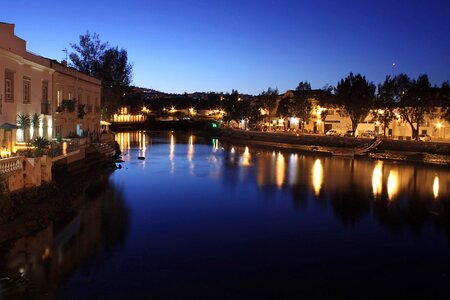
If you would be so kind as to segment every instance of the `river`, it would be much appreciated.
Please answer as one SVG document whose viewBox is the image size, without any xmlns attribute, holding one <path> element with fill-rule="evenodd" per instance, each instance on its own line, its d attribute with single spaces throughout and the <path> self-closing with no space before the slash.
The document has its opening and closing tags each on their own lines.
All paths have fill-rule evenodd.
<svg viewBox="0 0 450 300">
<path fill-rule="evenodd" d="M 16 283 L 10 284 L 7 279 L 0 279 L 0 290 L 4 298 L 113 299 L 300 299 L 323 299 L 450 298 L 450 170 L 444 167 L 362 159 L 334 158 L 316 155 L 274 151 L 223 143 L 219 140 L 174 132 L 127 132 L 117 134 L 116 138 L 123 152 L 122 167 L 111 174 L 94 195 L 86 195 L 86 203 L 74 217 L 63 224 L 55 224 L 39 232 L 3 246 L 0 259 L 0 276 L 16 277 Z"/>
</svg>

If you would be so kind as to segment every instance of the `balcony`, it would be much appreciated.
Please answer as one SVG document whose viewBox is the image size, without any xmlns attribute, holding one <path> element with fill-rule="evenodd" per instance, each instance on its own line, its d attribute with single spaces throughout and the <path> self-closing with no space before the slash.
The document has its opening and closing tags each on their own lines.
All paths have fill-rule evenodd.
<svg viewBox="0 0 450 300">
<path fill-rule="evenodd" d="M 46 102 L 42 102 L 41 105 L 41 114 L 47 115 L 51 115 L 51 107 L 50 103 Z"/>
</svg>

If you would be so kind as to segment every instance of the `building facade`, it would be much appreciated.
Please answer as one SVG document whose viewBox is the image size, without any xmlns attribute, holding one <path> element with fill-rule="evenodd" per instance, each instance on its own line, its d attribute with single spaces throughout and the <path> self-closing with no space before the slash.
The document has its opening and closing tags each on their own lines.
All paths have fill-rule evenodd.
<svg viewBox="0 0 450 300">
<path fill-rule="evenodd" d="M 58 136 L 65 137 L 77 134 L 82 135 L 89 131 L 99 131 L 100 121 L 100 103 L 101 85 L 100 81 L 57 62 L 29 52 L 26 47 L 26 41 L 14 35 L 15 24 L 0 23 L 0 147 L 3 156 L 15 151 L 16 146 L 37 136 L 45 137 L 50 140 Z M 18 124 L 18 129 L 12 128 Z"/>
<path fill-rule="evenodd" d="M 347 131 L 352 129 L 352 124 L 348 115 L 343 107 L 335 103 L 333 96 L 326 92 L 317 90 L 303 91 L 293 91 L 289 90 L 285 94 L 281 95 L 278 104 L 284 97 L 293 98 L 295 93 L 302 93 L 304 97 L 309 100 L 312 106 L 311 113 L 309 121 L 305 122 L 304 130 L 309 133 L 314 133 L 323 134 L 332 129 L 336 130 L 338 133 L 343 134 Z M 438 141 L 450 141 L 450 123 L 442 118 L 441 108 L 436 107 L 429 113 L 425 114 L 423 120 L 420 124 L 419 129 L 419 134 L 425 134 L 430 136 L 431 140 Z M 386 129 L 386 135 L 391 138 L 402 140 L 411 140 L 413 135 L 411 127 L 401 116 L 398 110 L 394 112 L 396 116 Z M 375 120 L 371 112 L 365 117 L 364 121 L 359 123 L 356 129 L 355 136 L 362 136 L 368 132 L 374 132 L 380 134 L 384 134 L 383 124 Z M 273 125 L 284 128 L 296 130 L 300 128 L 299 119 L 291 116 L 284 116 L 280 118 L 276 115 L 277 107 L 272 112 L 272 121 Z"/>
<path fill-rule="evenodd" d="M 101 81 L 87 75 L 67 66 L 66 63 L 59 63 L 55 61 L 50 62 L 51 68 L 55 71 L 53 74 L 52 106 L 54 107 L 54 137 L 62 137 L 81 136 L 85 135 L 89 132 L 99 132 L 100 120 L 100 107 Z"/>
</svg>

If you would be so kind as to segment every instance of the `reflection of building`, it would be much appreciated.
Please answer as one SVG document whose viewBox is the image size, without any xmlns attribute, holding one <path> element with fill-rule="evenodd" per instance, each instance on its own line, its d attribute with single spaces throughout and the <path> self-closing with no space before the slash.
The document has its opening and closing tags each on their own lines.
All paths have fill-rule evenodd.
<svg viewBox="0 0 450 300">
<path fill-rule="evenodd" d="M 0 23 L 0 123 L 8 123 L 15 124 L 18 120 L 18 115 L 27 116 L 30 121 L 24 128 L 17 130 L 17 137 L 14 133 L 12 137 L 13 142 L 27 140 L 38 135 L 50 139 L 60 135 L 64 137 L 77 134 L 82 135 L 86 130 L 99 131 L 100 95 L 101 85 L 100 81 L 57 62 L 37 55 L 26 50 L 26 41 L 14 35 L 14 24 Z M 2 139 L 4 135 L 0 133 Z"/>
<path fill-rule="evenodd" d="M 33 289 L 27 290 L 30 286 L 24 285 L 16 290 L 9 291 L 11 298 L 25 299 L 23 293 L 29 296 L 26 298 L 41 298 L 44 293 L 52 295 L 55 288 L 68 280 L 75 270 L 76 270 L 95 254 L 99 255 L 105 247 L 110 250 L 117 245 L 123 243 L 127 232 L 129 217 L 127 208 L 124 204 L 120 194 L 111 186 L 101 185 L 102 193 L 94 199 L 79 199 L 79 201 L 86 201 L 76 216 L 62 227 L 52 225 L 29 236 L 14 241 L 0 259 L 0 268 L 3 276 L 14 277 L 21 273 Z"/>
</svg>

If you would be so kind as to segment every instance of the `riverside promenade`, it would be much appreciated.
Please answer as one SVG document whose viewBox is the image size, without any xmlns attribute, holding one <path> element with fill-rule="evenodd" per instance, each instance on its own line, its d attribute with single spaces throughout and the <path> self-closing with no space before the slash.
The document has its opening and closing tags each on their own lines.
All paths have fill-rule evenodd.
<svg viewBox="0 0 450 300">
<path fill-rule="evenodd" d="M 302 152 L 312 152 L 323 155 L 334 155 L 343 156 L 342 153 L 349 152 L 357 153 L 357 149 L 362 149 L 369 146 L 373 140 L 369 138 L 347 137 L 340 137 L 312 134 L 299 134 L 280 132 L 265 132 L 226 128 L 222 128 L 218 130 L 219 137 L 223 140 L 242 144 L 259 146 L 278 149 L 284 149 Z M 397 140 L 393 140 L 380 137 L 382 140 L 376 148 L 372 149 L 366 153 L 359 153 L 356 155 L 376 159 L 430 163 L 450 166 L 450 143 Z"/>
</svg>

